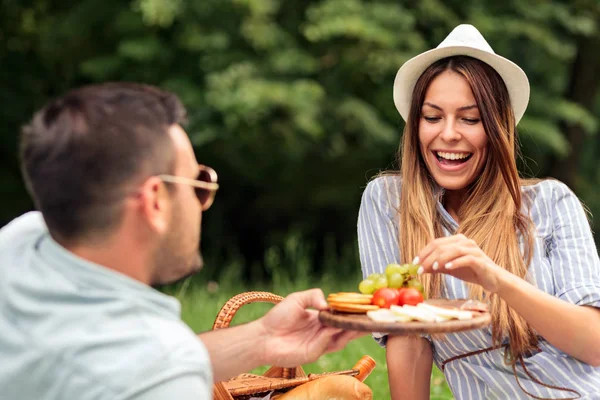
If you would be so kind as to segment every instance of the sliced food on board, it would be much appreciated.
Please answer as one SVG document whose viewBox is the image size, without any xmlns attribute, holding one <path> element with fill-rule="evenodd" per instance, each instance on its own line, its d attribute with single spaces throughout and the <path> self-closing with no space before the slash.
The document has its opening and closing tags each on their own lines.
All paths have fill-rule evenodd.
<svg viewBox="0 0 600 400">
<path fill-rule="evenodd" d="M 390 264 L 386 267 L 385 274 L 379 274 L 375 273 L 362 280 L 358 286 L 359 292 L 341 292 L 328 294 L 327 301 L 331 310 L 338 313 L 359 314 L 365 314 L 371 320 L 377 322 L 407 322 L 416 321 L 428 323 L 441 323 L 452 320 L 465 321 L 488 312 L 487 304 L 474 300 L 447 300 L 441 299 L 425 300 L 423 286 L 419 280 L 417 272 L 418 267 L 410 264 Z"/>
</svg>

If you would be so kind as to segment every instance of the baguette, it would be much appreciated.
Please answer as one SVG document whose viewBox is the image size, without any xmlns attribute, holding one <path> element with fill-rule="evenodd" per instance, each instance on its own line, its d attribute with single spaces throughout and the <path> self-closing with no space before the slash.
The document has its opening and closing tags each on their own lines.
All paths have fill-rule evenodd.
<svg viewBox="0 0 600 400">
<path fill-rule="evenodd" d="M 372 400 L 372 390 L 365 384 L 353 377 L 344 375 L 332 375 L 313 380 L 299 386 L 283 394 L 274 397 L 275 400 Z"/>
</svg>

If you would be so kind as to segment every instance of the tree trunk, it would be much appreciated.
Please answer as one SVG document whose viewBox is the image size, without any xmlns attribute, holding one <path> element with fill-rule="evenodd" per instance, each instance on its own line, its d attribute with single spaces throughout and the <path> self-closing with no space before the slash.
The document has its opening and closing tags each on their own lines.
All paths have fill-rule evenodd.
<svg viewBox="0 0 600 400">
<path fill-rule="evenodd" d="M 593 37 L 581 37 L 578 41 L 577 55 L 572 67 L 567 99 L 577 103 L 588 110 L 593 111 L 594 99 L 600 84 L 600 34 Z M 564 122 L 563 130 L 571 147 L 569 155 L 563 159 L 555 159 L 552 164 L 551 175 L 573 188 L 579 168 L 579 158 L 584 145 L 586 134 L 581 124 L 570 125 Z"/>
</svg>

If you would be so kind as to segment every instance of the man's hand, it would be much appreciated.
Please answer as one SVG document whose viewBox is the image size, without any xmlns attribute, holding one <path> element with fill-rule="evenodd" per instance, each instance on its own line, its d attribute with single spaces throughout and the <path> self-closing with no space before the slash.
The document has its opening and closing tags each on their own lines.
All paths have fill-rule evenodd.
<svg viewBox="0 0 600 400">
<path fill-rule="evenodd" d="M 285 367 L 292 367 L 315 361 L 323 354 L 342 350 L 349 341 L 368 334 L 365 332 L 349 331 L 324 325 L 318 320 L 318 311 L 328 307 L 323 293 L 319 288 L 291 294 L 278 304 L 259 320 L 263 332 L 262 341 L 264 348 L 265 360 L 267 364 Z"/>
<path fill-rule="evenodd" d="M 320 288 L 291 294 L 273 308 L 263 317 L 250 323 L 202 333 L 198 336 L 204 343 L 209 353 L 213 367 L 213 377 L 216 383 L 263 365 L 270 365 L 282 367 L 293 367 L 312 362 L 325 353 L 341 350 L 349 341 L 367 334 L 363 332 L 346 331 L 322 325 L 318 319 L 318 311 L 328 306 Z"/>
</svg>

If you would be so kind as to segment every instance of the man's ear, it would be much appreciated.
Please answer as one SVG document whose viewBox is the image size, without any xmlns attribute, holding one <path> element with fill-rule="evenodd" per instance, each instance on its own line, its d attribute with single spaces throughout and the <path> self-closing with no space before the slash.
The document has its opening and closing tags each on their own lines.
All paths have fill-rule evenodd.
<svg viewBox="0 0 600 400">
<path fill-rule="evenodd" d="M 160 234 L 165 233 L 168 228 L 168 224 L 171 211 L 171 202 L 170 195 L 165 186 L 165 183 L 157 177 L 150 177 L 142 184 L 140 192 L 140 210 L 145 220 L 147 221 L 149 228 Z"/>
</svg>

